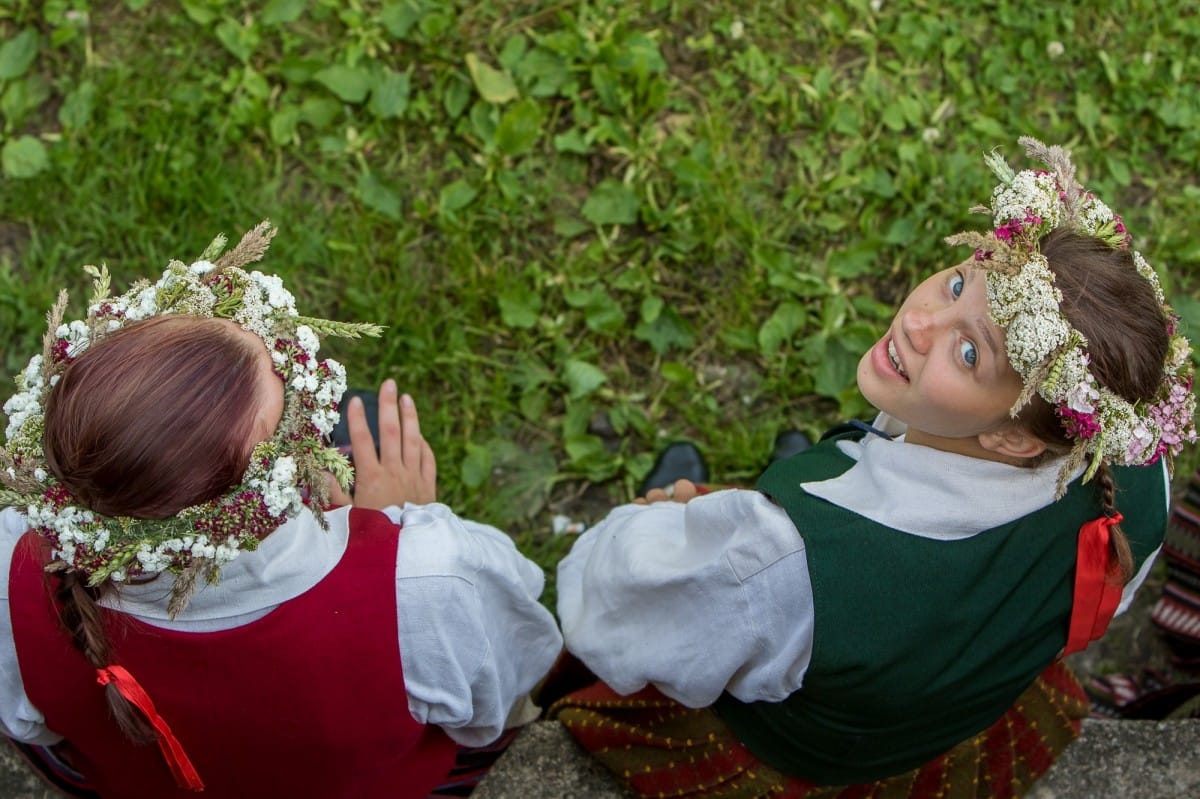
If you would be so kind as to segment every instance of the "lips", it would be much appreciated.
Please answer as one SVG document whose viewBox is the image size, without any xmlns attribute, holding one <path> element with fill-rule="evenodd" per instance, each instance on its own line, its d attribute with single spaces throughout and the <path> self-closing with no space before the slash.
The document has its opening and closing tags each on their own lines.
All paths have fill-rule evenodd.
<svg viewBox="0 0 1200 799">
<path fill-rule="evenodd" d="M 879 376 L 884 378 L 909 382 L 909 377 L 898 352 L 893 335 L 889 334 L 878 342 L 872 349 L 870 354 L 874 369 Z"/>
</svg>

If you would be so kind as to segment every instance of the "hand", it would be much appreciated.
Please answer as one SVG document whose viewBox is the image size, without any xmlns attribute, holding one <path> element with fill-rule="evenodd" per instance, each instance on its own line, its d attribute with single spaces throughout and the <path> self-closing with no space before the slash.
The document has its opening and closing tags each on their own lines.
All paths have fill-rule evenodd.
<svg viewBox="0 0 1200 799">
<path fill-rule="evenodd" d="M 666 501 L 673 501 L 681 503 L 685 503 L 699 495 L 699 491 L 693 482 L 685 479 L 680 479 L 666 489 L 660 488 L 650 489 L 644 498 L 635 499 L 633 503 L 643 505 Z"/>
<path fill-rule="evenodd" d="M 417 412 L 411 397 L 406 394 L 398 400 L 395 380 L 387 379 L 380 387 L 378 416 L 380 441 L 378 454 L 366 417 L 366 411 L 360 398 L 352 398 L 346 411 L 355 473 L 355 484 L 352 497 L 335 485 L 330 493 L 333 504 L 352 504 L 359 507 L 381 509 L 390 505 L 402 506 L 406 502 L 426 504 L 436 500 L 436 461 L 433 451 L 421 434 Z"/>
</svg>

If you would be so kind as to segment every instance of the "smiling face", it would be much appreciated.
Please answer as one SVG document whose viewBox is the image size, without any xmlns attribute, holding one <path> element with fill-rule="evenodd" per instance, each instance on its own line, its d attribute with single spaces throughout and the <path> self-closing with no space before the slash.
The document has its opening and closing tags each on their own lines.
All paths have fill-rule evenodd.
<svg viewBox="0 0 1200 799">
<path fill-rule="evenodd" d="M 863 395 L 873 406 L 908 424 L 907 441 L 988 458 L 974 450 L 978 435 L 1012 427 L 1008 412 L 1022 390 L 1022 382 L 1006 357 L 1004 331 L 989 319 L 985 273 L 970 261 L 938 273 L 923 281 L 905 300 L 886 334 L 860 359 L 856 380 Z"/>
</svg>

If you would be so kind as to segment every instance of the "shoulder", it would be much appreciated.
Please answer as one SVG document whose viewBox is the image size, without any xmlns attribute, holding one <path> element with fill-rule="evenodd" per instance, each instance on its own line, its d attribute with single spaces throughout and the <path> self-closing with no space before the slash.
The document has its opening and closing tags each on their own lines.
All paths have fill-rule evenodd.
<svg viewBox="0 0 1200 799">
<path fill-rule="evenodd" d="M 487 575 L 510 573 L 522 574 L 527 571 L 540 569 L 520 553 L 510 537 L 494 527 L 459 517 L 440 502 L 424 505 L 407 504 L 402 508 L 389 508 L 388 513 L 400 526 L 401 530 L 397 552 L 397 580 L 427 577 L 459 578 L 473 583 Z"/>
</svg>

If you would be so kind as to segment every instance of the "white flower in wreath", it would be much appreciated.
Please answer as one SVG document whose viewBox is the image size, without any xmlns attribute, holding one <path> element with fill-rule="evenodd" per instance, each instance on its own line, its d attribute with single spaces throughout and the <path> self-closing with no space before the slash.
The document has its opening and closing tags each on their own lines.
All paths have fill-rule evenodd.
<svg viewBox="0 0 1200 799">
<path fill-rule="evenodd" d="M 275 275 L 266 275 L 258 271 L 254 271 L 250 273 L 251 279 L 265 292 L 267 304 L 271 307 L 277 309 L 285 309 L 291 312 L 290 316 L 296 314 L 294 296 L 284 287 L 282 279 Z"/>
<path fill-rule="evenodd" d="M 1065 395 L 1066 406 L 1077 413 L 1090 414 L 1095 412 L 1100 395 L 1089 375 L 1088 380 L 1079 383 Z"/>
</svg>

